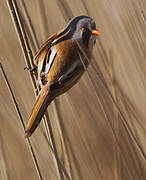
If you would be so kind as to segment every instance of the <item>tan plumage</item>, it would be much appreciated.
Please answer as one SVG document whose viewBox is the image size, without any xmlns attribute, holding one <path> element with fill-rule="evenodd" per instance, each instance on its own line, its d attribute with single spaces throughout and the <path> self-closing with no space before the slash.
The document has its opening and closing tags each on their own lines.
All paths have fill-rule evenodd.
<svg viewBox="0 0 146 180">
<path fill-rule="evenodd" d="M 34 131 L 37 127 L 43 116 L 48 106 L 52 101 L 55 97 L 62 94 L 72 87 L 80 78 L 84 71 L 84 68 L 80 59 L 81 55 L 84 58 L 76 42 L 76 40 L 72 40 L 72 38 L 68 36 L 67 35 L 68 31 L 63 30 L 58 33 L 52 35 L 42 46 L 34 58 L 34 61 L 38 68 L 37 67 L 38 78 L 40 83 L 41 89 L 41 90 L 37 98 L 31 113 L 29 117 L 27 125 L 25 131 L 25 137 L 29 137 Z M 86 63 L 86 66 L 88 66 L 88 63 Z M 88 51 L 86 47 L 85 49 L 87 51 Z M 79 28 L 79 32 L 81 33 L 80 30 Z"/>
<path fill-rule="evenodd" d="M 77 58 L 78 54 L 77 52 L 79 51 L 77 47 L 77 44 L 73 43 L 71 40 L 67 40 L 60 43 L 55 46 L 57 50 L 57 54 L 51 67 L 48 74 L 47 73 L 46 78 L 48 83 L 46 85 L 42 86 L 42 88 L 36 101 L 33 108 L 28 121 L 25 132 L 25 137 L 27 137 L 31 135 L 39 123 L 40 122 L 40 118 L 44 113 L 46 109 L 53 99 L 57 96 L 65 92 L 73 86 L 81 76 L 84 70 L 83 68 L 78 68 L 74 73 L 74 74 L 78 74 L 77 76 L 73 75 L 73 76 L 68 78 L 65 83 L 64 83 L 56 88 L 58 89 L 53 89 L 53 93 L 50 89 L 50 85 L 54 84 L 57 80 L 63 76 L 64 72 L 65 72 L 71 67 L 74 62 L 69 60 L 74 59 L 78 59 L 79 61 L 79 57 Z M 36 61 L 39 67 L 38 72 L 38 74 L 41 74 L 41 70 L 44 62 L 44 59 L 47 53 L 49 53 L 50 49 L 50 45 L 51 41 L 49 40 L 45 43 L 45 47 L 43 44 L 43 46 L 35 58 Z"/>
</svg>

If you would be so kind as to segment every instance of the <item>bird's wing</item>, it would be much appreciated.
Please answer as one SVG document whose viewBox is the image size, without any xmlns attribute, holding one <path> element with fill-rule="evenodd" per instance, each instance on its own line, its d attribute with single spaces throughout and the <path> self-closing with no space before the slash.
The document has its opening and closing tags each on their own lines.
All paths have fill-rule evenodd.
<svg viewBox="0 0 146 180">
<path fill-rule="evenodd" d="M 51 48 L 51 54 L 49 58 L 50 65 L 49 62 L 46 66 L 47 81 L 55 82 L 62 76 L 70 73 L 78 66 L 78 59 L 79 61 L 78 52 L 77 54 L 78 49 L 77 45 L 70 39 L 67 39 L 62 41 Z M 47 67 L 48 65 L 48 69 Z M 80 61 L 79 62 L 80 64 Z"/>
<path fill-rule="evenodd" d="M 34 58 L 34 63 L 37 65 L 38 69 L 38 76 L 40 75 L 43 70 L 43 66 L 44 68 L 45 66 L 48 62 L 47 61 L 49 58 L 50 53 L 51 49 L 52 43 L 55 39 L 59 37 L 59 35 L 63 33 L 64 29 L 60 31 L 61 32 L 56 33 L 49 37 L 47 41 L 42 45 L 40 49 L 36 54 Z"/>
</svg>

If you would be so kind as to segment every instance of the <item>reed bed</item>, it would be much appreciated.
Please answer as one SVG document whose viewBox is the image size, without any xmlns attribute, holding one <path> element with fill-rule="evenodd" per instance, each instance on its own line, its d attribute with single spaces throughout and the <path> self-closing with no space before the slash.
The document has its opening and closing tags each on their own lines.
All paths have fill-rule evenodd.
<svg viewBox="0 0 146 180">
<path fill-rule="evenodd" d="M 0 163 L 1 171 L 0 177 L 3 179 L 49 179 L 55 180 L 62 179 L 78 179 L 83 180 L 90 179 L 94 180 L 98 179 L 125 180 L 144 180 L 146 177 L 145 161 L 146 159 L 145 155 L 146 145 L 145 141 L 146 133 L 146 124 L 145 107 L 146 103 L 145 92 L 145 57 L 146 39 L 144 1 L 129 0 L 119 1 L 101 1 L 75 0 L 69 2 L 65 0 L 47 1 L 25 1 L 7 0 L 7 5 L 5 1 L 0 5 L 1 13 L 1 20 L 5 19 L 6 23 L 0 21 L 2 29 L 0 28 L 2 45 L 0 49 L 1 73 L 0 80 L 1 84 L 0 93 L 1 107 L 0 147 L 1 159 Z M 23 130 L 35 98 L 34 94 L 38 95 L 37 79 L 34 75 L 23 70 L 26 65 L 29 68 L 33 66 L 33 56 L 42 44 L 52 33 L 57 31 L 63 27 L 70 18 L 80 14 L 86 14 L 94 18 L 98 28 L 102 34 L 101 38 L 97 40 L 97 44 L 94 51 L 94 56 L 91 64 L 84 76 L 78 84 L 67 93 L 56 99 L 49 107 L 44 118 L 44 126 L 41 125 L 31 138 L 31 140 L 25 140 Z M 9 14 L 11 14 L 13 20 L 13 24 Z"/>
</svg>

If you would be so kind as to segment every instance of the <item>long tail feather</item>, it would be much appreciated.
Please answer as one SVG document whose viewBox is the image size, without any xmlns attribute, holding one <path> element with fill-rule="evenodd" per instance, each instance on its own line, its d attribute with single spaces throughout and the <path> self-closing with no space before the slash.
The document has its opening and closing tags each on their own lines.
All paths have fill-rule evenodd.
<svg viewBox="0 0 146 180">
<path fill-rule="evenodd" d="M 51 102 L 53 99 L 50 91 L 48 89 L 50 88 L 44 87 L 43 87 L 38 96 L 35 103 L 29 118 L 28 121 L 25 131 L 25 135 L 24 135 L 26 138 L 32 135 L 32 134 L 35 130 L 40 122 L 48 106 Z"/>
</svg>

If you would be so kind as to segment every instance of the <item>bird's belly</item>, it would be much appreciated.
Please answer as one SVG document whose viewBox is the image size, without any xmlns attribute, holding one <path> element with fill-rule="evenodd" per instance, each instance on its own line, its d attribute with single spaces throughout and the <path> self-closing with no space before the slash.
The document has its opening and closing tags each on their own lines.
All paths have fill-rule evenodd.
<svg viewBox="0 0 146 180">
<path fill-rule="evenodd" d="M 56 96 L 58 96 L 64 93 L 73 87 L 79 80 L 83 74 L 85 70 L 84 67 L 82 67 L 77 74 L 73 76 L 69 79 L 63 83 L 57 86 L 58 87 L 54 89 L 55 91 Z"/>
</svg>

